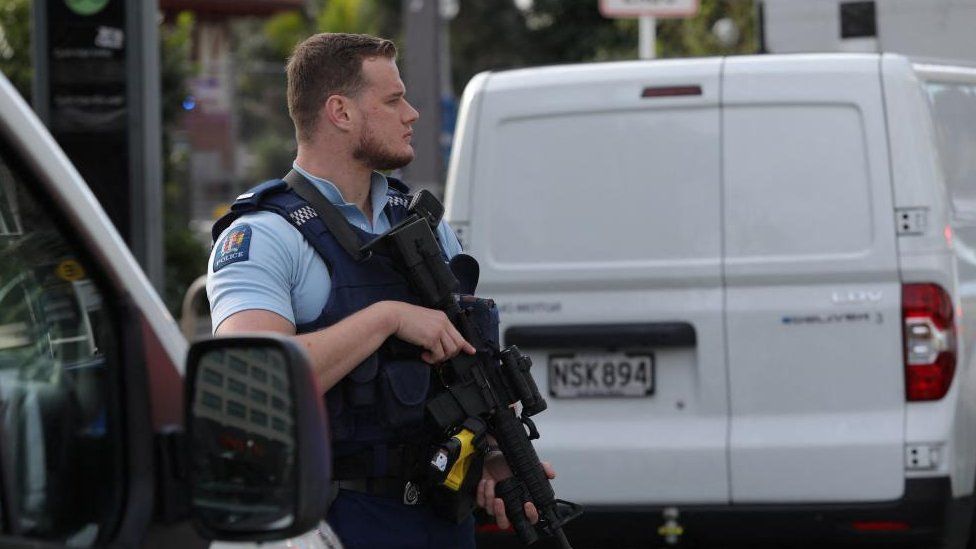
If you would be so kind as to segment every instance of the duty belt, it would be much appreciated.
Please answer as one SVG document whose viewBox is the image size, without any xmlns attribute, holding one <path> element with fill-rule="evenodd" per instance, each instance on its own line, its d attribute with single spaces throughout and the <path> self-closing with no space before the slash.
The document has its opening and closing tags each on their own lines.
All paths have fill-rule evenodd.
<svg viewBox="0 0 976 549">
<path fill-rule="evenodd" d="M 333 478 L 338 481 L 389 478 L 399 478 L 406 479 L 414 474 L 417 462 L 420 457 L 420 450 L 419 446 L 402 444 L 390 447 L 378 445 L 347 455 L 335 456 L 333 466 Z"/>
<path fill-rule="evenodd" d="M 407 505 L 416 505 L 420 503 L 420 490 L 417 483 L 398 477 L 376 477 L 333 481 L 333 494 L 337 494 L 340 489 L 396 499 Z"/>
</svg>

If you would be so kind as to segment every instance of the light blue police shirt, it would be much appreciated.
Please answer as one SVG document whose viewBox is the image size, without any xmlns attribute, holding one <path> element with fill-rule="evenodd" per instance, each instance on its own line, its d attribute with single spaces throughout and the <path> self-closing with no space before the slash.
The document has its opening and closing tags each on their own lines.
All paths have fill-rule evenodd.
<svg viewBox="0 0 976 549">
<path fill-rule="evenodd" d="M 328 300 L 331 287 L 331 279 L 325 263 L 297 229 L 276 213 L 260 211 L 237 218 L 218 238 L 211 253 L 208 266 L 207 293 L 211 307 L 212 325 L 214 332 L 222 321 L 240 311 L 257 309 L 274 312 L 296 325 L 313 321 L 320 316 Z M 338 188 L 329 181 L 313 176 L 294 163 L 294 169 L 310 180 L 319 192 L 338 208 L 349 223 L 369 233 L 380 234 L 392 227 L 384 209 L 388 201 L 388 183 L 386 177 L 377 172 L 372 173 L 370 194 L 373 216 L 371 223 L 355 204 L 346 202 Z M 461 245 L 446 221 L 441 221 L 437 232 L 448 258 L 461 252 Z M 222 251 L 229 249 L 235 251 L 229 262 Z M 214 264 L 219 255 L 223 261 L 215 273 Z M 237 238 L 228 244 L 227 237 Z"/>
</svg>

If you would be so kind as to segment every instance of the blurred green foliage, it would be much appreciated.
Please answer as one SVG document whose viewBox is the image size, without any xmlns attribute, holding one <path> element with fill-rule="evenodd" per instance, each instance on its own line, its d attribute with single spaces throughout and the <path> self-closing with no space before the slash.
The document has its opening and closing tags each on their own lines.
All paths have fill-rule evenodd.
<svg viewBox="0 0 976 549">
<path fill-rule="evenodd" d="M 190 12 L 184 12 L 177 15 L 171 23 L 160 27 L 161 48 L 160 55 L 163 131 L 163 190 L 165 277 L 164 300 L 174 317 L 179 317 L 183 297 L 190 284 L 199 276 L 205 273 L 208 251 L 191 229 L 189 215 L 184 194 L 189 176 L 189 155 L 187 149 L 174 146 L 174 133 L 179 130 L 180 117 L 183 113 L 182 104 L 188 94 L 187 81 L 195 72 L 195 68 L 190 61 L 195 18 Z"/>
<path fill-rule="evenodd" d="M 267 48 L 259 48 L 264 52 L 275 56 L 279 62 L 286 59 L 297 44 L 311 34 L 309 20 L 303 12 L 294 11 L 276 15 L 263 24 L 259 21 L 253 19 L 250 25 L 245 25 L 246 28 L 256 31 L 255 35 L 258 39 L 267 41 Z"/>
<path fill-rule="evenodd" d="M 0 69 L 17 89 L 25 99 L 30 100 L 30 96 L 32 72 L 31 68 L 30 31 L 30 0 L 3 0 L 0 4 Z"/>
<path fill-rule="evenodd" d="M 186 12 L 178 14 L 169 24 L 161 26 L 160 31 L 161 48 L 160 59 L 162 102 L 162 117 L 165 128 L 173 131 L 179 121 L 179 117 L 182 112 L 182 102 L 188 92 L 186 81 L 196 71 L 190 60 L 193 32 L 195 21 L 193 14 Z"/>
<path fill-rule="evenodd" d="M 660 57 L 680 57 L 745 54 L 757 53 L 758 47 L 758 38 L 756 34 L 756 9 L 755 2 L 751 0 L 703 0 L 698 15 L 693 18 L 662 20 L 658 26 L 657 52 Z M 726 17 L 733 22 L 738 32 L 738 38 L 733 44 L 723 45 L 712 30 L 716 22 Z"/>
<path fill-rule="evenodd" d="M 238 191 L 270 178 L 279 177 L 289 169 L 296 150 L 293 127 L 288 114 L 286 97 L 285 60 L 295 45 L 312 33 L 312 22 L 304 12 L 293 12 L 278 15 L 268 20 L 248 18 L 232 23 L 232 63 L 235 68 L 235 102 L 238 125 L 238 138 L 249 152 L 250 164 L 246 181 L 238 182 Z"/>
<path fill-rule="evenodd" d="M 381 7 L 371 0 L 330 0 L 325 5 L 316 18 L 316 28 L 322 31 L 335 32 L 339 31 L 343 32 L 373 34 L 379 34 L 378 13 Z"/>
</svg>

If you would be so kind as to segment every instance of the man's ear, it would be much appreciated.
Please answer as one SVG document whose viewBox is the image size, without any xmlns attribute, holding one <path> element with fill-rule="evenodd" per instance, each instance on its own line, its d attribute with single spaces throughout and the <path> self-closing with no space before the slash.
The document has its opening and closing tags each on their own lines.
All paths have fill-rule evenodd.
<svg viewBox="0 0 976 549">
<path fill-rule="evenodd" d="M 343 131 L 347 131 L 351 130 L 353 124 L 354 112 L 355 107 L 350 99 L 344 96 L 338 95 L 331 95 L 326 101 L 323 110 L 324 117 L 330 124 Z"/>
</svg>

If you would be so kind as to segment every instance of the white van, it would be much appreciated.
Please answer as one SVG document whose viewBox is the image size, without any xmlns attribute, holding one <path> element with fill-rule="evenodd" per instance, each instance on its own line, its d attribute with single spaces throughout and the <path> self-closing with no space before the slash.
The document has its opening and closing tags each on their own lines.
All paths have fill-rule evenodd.
<svg viewBox="0 0 976 549">
<path fill-rule="evenodd" d="M 328 449 L 321 398 L 309 376 L 306 359 L 295 342 L 267 337 L 218 338 L 189 346 L 98 202 L 58 145 L 5 77 L 0 73 L 0 511 L 0 547 L 87 547 L 204 548 L 210 539 L 265 540 L 302 535 L 277 546 L 332 549 L 341 546 L 322 519 L 328 488 Z M 208 534 L 206 540 L 191 527 L 191 518 Z"/>
<path fill-rule="evenodd" d="M 717 540 L 917 542 L 924 546 L 960 546 L 969 534 L 976 467 L 976 402 L 973 355 L 976 319 L 976 174 L 976 70 L 912 63 L 901 56 L 884 54 L 767 56 L 587 64 L 479 74 L 468 84 L 462 102 L 446 192 L 447 217 L 481 267 L 480 293 L 499 302 L 504 340 L 531 355 L 538 385 L 549 390 L 549 408 L 537 421 L 542 436 L 536 447 L 557 468 L 556 495 L 585 505 L 585 515 L 567 529 L 573 543 L 683 542 Z"/>
</svg>

